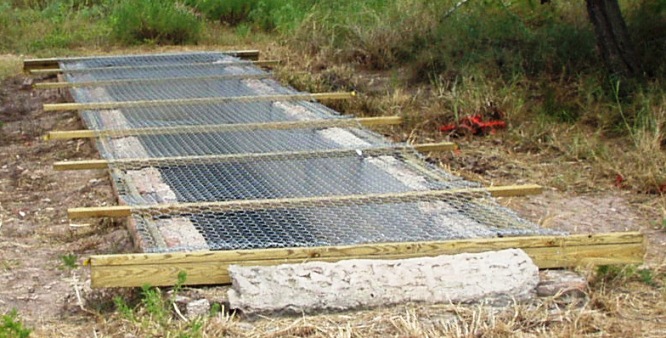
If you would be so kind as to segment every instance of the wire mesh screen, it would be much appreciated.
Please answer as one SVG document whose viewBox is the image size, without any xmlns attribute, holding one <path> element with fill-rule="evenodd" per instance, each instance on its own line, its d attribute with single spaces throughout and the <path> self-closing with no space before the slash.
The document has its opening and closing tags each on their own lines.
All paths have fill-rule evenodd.
<svg viewBox="0 0 666 338">
<path fill-rule="evenodd" d="M 554 233 L 521 219 L 508 209 L 502 207 L 478 184 L 461 179 L 433 165 L 407 145 L 393 143 L 319 103 L 297 99 L 259 102 L 228 102 L 149 106 L 83 111 L 81 117 L 88 128 L 95 131 L 101 156 L 109 161 L 112 177 L 122 203 L 132 206 L 132 220 L 143 250 L 149 252 L 208 249 L 216 250 L 438 240 Z M 244 61 L 222 53 L 183 54 L 119 57 L 61 63 L 70 82 L 104 82 L 70 89 L 77 102 L 157 100 L 287 94 L 301 94 L 296 90 L 264 77 L 266 72 Z M 235 78 L 210 78 L 211 74 Z"/>
<path fill-rule="evenodd" d="M 118 130 L 138 128 L 189 126 L 251 123 L 314 120 L 339 118 L 338 113 L 324 106 L 312 102 L 302 101 L 290 102 L 279 101 L 275 102 L 240 102 L 196 104 L 176 106 L 142 107 L 123 108 L 122 110 L 82 111 L 82 117 L 88 128 L 95 130 Z"/>
</svg>

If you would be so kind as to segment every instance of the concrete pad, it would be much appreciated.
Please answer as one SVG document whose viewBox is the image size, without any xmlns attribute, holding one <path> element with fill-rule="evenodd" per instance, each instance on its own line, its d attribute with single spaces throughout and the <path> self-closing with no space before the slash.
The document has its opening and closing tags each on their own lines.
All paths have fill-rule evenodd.
<svg viewBox="0 0 666 338">
<path fill-rule="evenodd" d="M 271 312 L 310 313 L 325 310 L 343 310 L 381 306 L 409 302 L 436 303 L 466 303 L 482 301 L 514 299 L 522 301 L 533 297 L 539 280 L 538 268 L 523 250 L 509 249 L 500 251 L 393 260 L 347 260 L 334 263 L 314 262 L 256 267 L 231 265 L 229 271 L 233 286 L 228 293 L 230 307 L 248 314 Z"/>
</svg>

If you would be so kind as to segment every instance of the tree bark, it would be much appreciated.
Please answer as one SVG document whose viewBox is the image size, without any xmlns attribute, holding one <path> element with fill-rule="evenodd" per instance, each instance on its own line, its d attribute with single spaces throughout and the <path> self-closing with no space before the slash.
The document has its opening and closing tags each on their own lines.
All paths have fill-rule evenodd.
<svg viewBox="0 0 666 338">
<path fill-rule="evenodd" d="M 611 74 L 630 77 L 638 74 L 640 65 L 632 44 L 630 40 L 626 25 L 621 13 L 617 0 L 586 0 L 588 15 L 595 28 L 595 32 L 597 37 L 597 44 L 602 58 L 607 68 Z"/>
</svg>

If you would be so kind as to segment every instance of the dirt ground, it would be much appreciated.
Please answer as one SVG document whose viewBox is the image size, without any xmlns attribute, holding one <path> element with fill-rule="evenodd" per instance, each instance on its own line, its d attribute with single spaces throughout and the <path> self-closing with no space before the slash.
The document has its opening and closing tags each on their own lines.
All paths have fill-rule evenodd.
<svg viewBox="0 0 666 338">
<path fill-rule="evenodd" d="M 90 141 L 44 141 L 40 138 L 49 130 L 81 129 L 82 125 L 74 112 L 43 112 L 41 104 L 66 101 L 64 94 L 54 90 L 33 91 L 29 86 L 25 77 L 19 76 L 0 83 L 0 119 L 4 124 L 0 132 L 0 282 L 0 313 L 16 307 L 27 326 L 34 329 L 35 336 L 91 336 L 99 319 L 81 309 L 81 305 L 101 311 L 110 304 L 105 291 L 91 293 L 83 291 L 88 281 L 87 269 L 79 266 L 82 259 L 90 254 L 130 252 L 133 247 L 122 222 L 103 220 L 90 224 L 71 224 L 66 215 L 66 209 L 71 207 L 111 205 L 115 203 L 107 172 L 103 171 L 56 172 L 51 169 L 52 162 L 67 159 L 90 159 L 98 156 Z M 539 196 L 506 199 L 502 201 L 524 217 L 547 227 L 567 230 L 573 232 L 602 232 L 639 230 L 647 234 L 649 241 L 646 265 L 659 270 L 665 266 L 666 232 L 660 228 L 662 214 L 651 202 L 643 197 L 637 199 L 632 193 L 615 189 L 585 194 L 548 189 L 546 193 Z M 489 160 L 472 154 L 454 168 L 461 171 L 467 170 L 488 178 L 500 175 L 492 171 L 498 165 L 483 163 L 484 170 L 478 171 L 478 163 Z M 519 168 L 518 172 L 525 174 L 520 180 L 530 181 L 529 173 L 545 169 L 534 163 L 525 162 L 525 168 Z M 78 267 L 72 268 L 74 256 Z"/>
<path fill-rule="evenodd" d="M 67 207 L 113 204 L 114 200 L 107 173 L 103 171 L 58 172 L 52 171 L 52 163 L 58 160 L 97 157 L 96 152 L 89 141 L 70 141 L 48 142 L 41 139 L 46 130 L 80 129 L 83 125 L 73 112 L 53 113 L 44 112 L 41 107 L 44 102 L 62 102 L 64 98 L 61 92 L 51 90 L 33 91 L 25 78 L 17 77 L 6 81 L 0 85 L 0 120 L 4 122 L 0 134 L 0 279 L 2 283 L 0 290 L 0 310 L 16 308 L 30 327 L 48 326 L 66 319 L 78 305 L 76 288 L 81 289 L 87 277 L 85 269 L 73 269 L 74 264 L 80 264 L 80 258 L 93 253 L 115 253 L 133 250 L 126 231 L 121 225 L 108 221 L 84 225 L 70 224 L 66 214 Z"/>
</svg>

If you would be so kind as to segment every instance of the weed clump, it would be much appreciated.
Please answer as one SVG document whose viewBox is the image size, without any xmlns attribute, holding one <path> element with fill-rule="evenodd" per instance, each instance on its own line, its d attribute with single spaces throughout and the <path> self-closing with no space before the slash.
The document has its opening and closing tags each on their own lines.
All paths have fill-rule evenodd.
<svg viewBox="0 0 666 338">
<path fill-rule="evenodd" d="M 198 42 L 203 24 L 190 9 L 176 2 L 169 0 L 153 0 L 139 1 L 123 0 L 116 5 L 111 14 L 111 25 L 113 36 L 119 41 L 126 44 L 150 43 L 157 44 L 189 44 Z"/>
<path fill-rule="evenodd" d="M 0 338 L 26 338 L 30 336 L 31 330 L 24 327 L 23 323 L 19 320 L 17 311 L 14 309 L 9 312 L 3 315 L 0 324 Z"/>
</svg>

